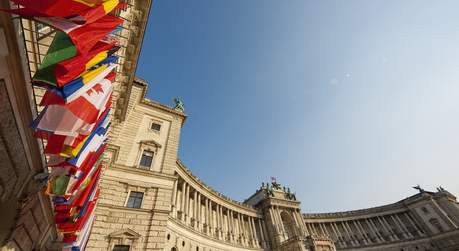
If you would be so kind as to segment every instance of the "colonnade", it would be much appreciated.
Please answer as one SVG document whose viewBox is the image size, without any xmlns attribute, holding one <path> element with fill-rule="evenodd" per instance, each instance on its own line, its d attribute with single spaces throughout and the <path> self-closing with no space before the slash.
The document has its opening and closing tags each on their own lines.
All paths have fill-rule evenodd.
<svg viewBox="0 0 459 251">
<path fill-rule="evenodd" d="M 172 205 L 172 217 L 194 230 L 213 238 L 233 244 L 237 244 L 242 246 L 256 248 L 264 248 L 268 239 L 265 224 L 262 218 L 257 216 L 249 215 L 234 209 L 234 207 L 227 207 L 209 198 L 189 184 L 180 178 L 175 183 L 173 192 Z"/>
<path fill-rule="evenodd" d="M 311 234 L 328 236 L 333 239 L 338 247 L 348 247 L 366 245 L 387 243 L 396 241 L 412 239 L 424 236 L 426 236 L 409 212 L 400 212 L 392 214 L 375 216 L 345 220 L 340 219 L 333 221 L 323 221 L 319 222 L 314 220 L 304 219 L 306 223 L 305 228 L 306 234 Z"/>
</svg>

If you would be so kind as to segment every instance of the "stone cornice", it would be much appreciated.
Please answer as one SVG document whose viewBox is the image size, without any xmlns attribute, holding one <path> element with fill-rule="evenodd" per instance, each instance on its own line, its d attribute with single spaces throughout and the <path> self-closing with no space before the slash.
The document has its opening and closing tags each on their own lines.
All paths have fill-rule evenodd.
<svg viewBox="0 0 459 251">
<path fill-rule="evenodd" d="M 139 144 L 142 144 L 157 147 L 155 148 L 160 148 L 162 147 L 161 144 L 160 144 L 154 140 L 143 140 L 139 142 L 141 143 Z"/>
<path fill-rule="evenodd" d="M 112 163 L 109 167 L 110 169 L 119 170 L 125 172 L 147 176 L 155 178 L 159 178 L 168 180 L 173 181 L 174 181 L 178 178 L 175 176 L 155 171 L 147 170 L 142 169 L 134 167 L 122 165 Z"/>
<path fill-rule="evenodd" d="M 132 11 L 137 11 L 143 9 L 144 12 L 140 20 L 136 20 L 140 27 L 139 34 L 135 34 L 135 36 L 130 36 L 137 38 L 134 45 L 134 53 L 127 53 L 125 56 L 127 61 L 132 62 L 132 67 L 130 68 L 132 73 L 127 75 L 128 78 L 125 84 L 125 91 L 126 89 L 125 97 L 122 101 L 120 109 L 121 109 L 119 119 L 122 121 L 124 121 L 126 117 L 132 86 L 134 79 L 137 65 L 139 56 L 141 51 L 143 40 L 152 4 L 152 0 L 142 0 L 141 4 L 137 3 L 130 6 L 138 7 Z M 129 42 L 133 42 L 130 38 Z"/>
<path fill-rule="evenodd" d="M 265 206 L 273 206 L 293 208 L 299 209 L 300 207 L 300 203 L 299 201 L 295 201 L 283 199 L 275 198 L 267 198 L 263 204 Z"/>
<path fill-rule="evenodd" d="M 434 197 L 435 193 L 429 192 L 422 192 L 424 193 L 419 193 L 392 204 L 363 209 L 347 211 L 340 212 L 324 213 L 304 213 L 303 216 L 304 219 L 335 219 L 350 217 L 369 217 L 377 215 L 384 215 L 396 213 L 406 211 L 410 205 L 426 200 L 430 200 Z"/>
<path fill-rule="evenodd" d="M 107 208 L 114 209 L 125 212 L 147 213 L 156 213 L 169 214 L 170 212 L 170 210 L 153 209 L 135 208 L 128 208 L 126 207 L 109 204 L 103 203 L 97 203 L 97 207 L 103 207 Z"/>
<path fill-rule="evenodd" d="M 185 179 L 190 185 L 190 183 L 196 187 L 197 185 L 201 189 L 209 194 L 213 195 L 213 197 L 218 199 L 225 203 L 229 204 L 227 207 L 231 209 L 229 206 L 235 207 L 241 210 L 246 210 L 245 214 L 249 213 L 256 214 L 260 218 L 258 210 L 251 206 L 231 199 L 228 197 L 213 189 L 200 180 L 195 176 L 192 173 L 180 160 L 177 160 L 177 166 L 180 168 L 177 170 L 183 179 Z M 243 211 L 239 213 L 244 213 Z"/>
</svg>

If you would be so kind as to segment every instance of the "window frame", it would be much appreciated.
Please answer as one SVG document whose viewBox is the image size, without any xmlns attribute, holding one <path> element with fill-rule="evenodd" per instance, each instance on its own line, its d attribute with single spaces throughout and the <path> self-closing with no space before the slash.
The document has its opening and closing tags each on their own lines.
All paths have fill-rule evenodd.
<svg viewBox="0 0 459 251">
<path fill-rule="evenodd" d="M 160 133 L 162 128 L 162 123 L 158 121 L 154 120 L 153 119 L 150 123 L 149 130 L 156 133 Z M 152 129 L 153 125 L 157 125 L 159 126 L 159 130 L 153 129 L 153 127 Z"/>
<path fill-rule="evenodd" d="M 149 149 L 143 149 L 141 153 L 138 165 L 138 168 L 144 170 L 151 170 L 152 166 L 153 166 L 155 157 L 155 151 L 153 151 Z M 150 164 L 149 166 L 143 165 L 142 164 L 142 160 L 145 152 L 147 152 L 151 153 L 151 159 Z M 149 157 L 146 155 L 145 155 L 145 156 Z"/>
<path fill-rule="evenodd" d="M 127 208 L 139 209 L 142 208 L 143 202 L 145 195 L 145 193 L 140 191 L 138 191 L 130 190 L 126 199 L 125 206 Z M 141 198 L 139 207 L 134 207 L 135 204 L 133 204 L 133 207 L 129 207 L 128 205 L 130 197 L 131 199 L 131 194 L 133 193 L 137 193 L 142 194 L 142 197 Z M 137 199 L 139 198 L 135 198 L 133 199 Z"/>
<path fill-rule="evenodd" d="M 131 246 L 130 245 L 116 244 L 115 244 L 112 249 L 112 251 L 115 251 L 115 248 L 118 246 L 122 248 L 125 247 L 129 248 L 128 249 L 128 251 L 132 250 L 131 249 Z"/>
</svg>

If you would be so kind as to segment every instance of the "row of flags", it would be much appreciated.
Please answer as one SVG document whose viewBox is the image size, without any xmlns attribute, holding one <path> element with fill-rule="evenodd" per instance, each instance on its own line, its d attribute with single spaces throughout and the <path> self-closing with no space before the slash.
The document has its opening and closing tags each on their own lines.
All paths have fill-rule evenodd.
<svg viewBox="0 0 459 251">
<path fill-rule="evenodd" d="M 110 109 L 115 78 L 115 70 L 118 58 L 115 54 L 119 48 L 115 35 L 123 21 L 110 13 L 119 8 L 124 8 L 125 4 L 115 0 L 11 0 L 19 6 L 15 9 L 3 10 L 53 27 L 57 31 L 42 62 L 32 79 L 33 85 L 45 87 L 46 91 L 39 105 L 44 107 L 31 126 L 36 137 L 47 141 L 44 151 L 47 158 L 49 177 L 46 192 L 51 198 L 53 206 L 55 222 L 58 230 L 62 234 L 63 250 L 79 251 L 85 249 L 94 219 L 94 212 L 99 193 L 99 181 L 101 173 L 103 154 L 107 141 L 107 137 L 110 125 Z"/>
</svg>

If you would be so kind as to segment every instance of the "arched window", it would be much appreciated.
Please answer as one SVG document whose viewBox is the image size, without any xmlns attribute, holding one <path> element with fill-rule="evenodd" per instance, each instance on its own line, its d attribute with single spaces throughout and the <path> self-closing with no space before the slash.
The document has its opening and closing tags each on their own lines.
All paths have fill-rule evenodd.
<svg viewBox="0 0 459 251">
<path fill-rule="evenodd" d="M 288 238 L 290 239 L 291 238 L 295 235 L 295 224 L 290 214 L 284 211 L 281 214 L 281 216 L 282 222 Z"/>
<path fill-rule="evenodd" d="M 171 251 L 177 251 L 177 250 L 174 246 L 173 248 L 172 246 Z"/>
</svg>

